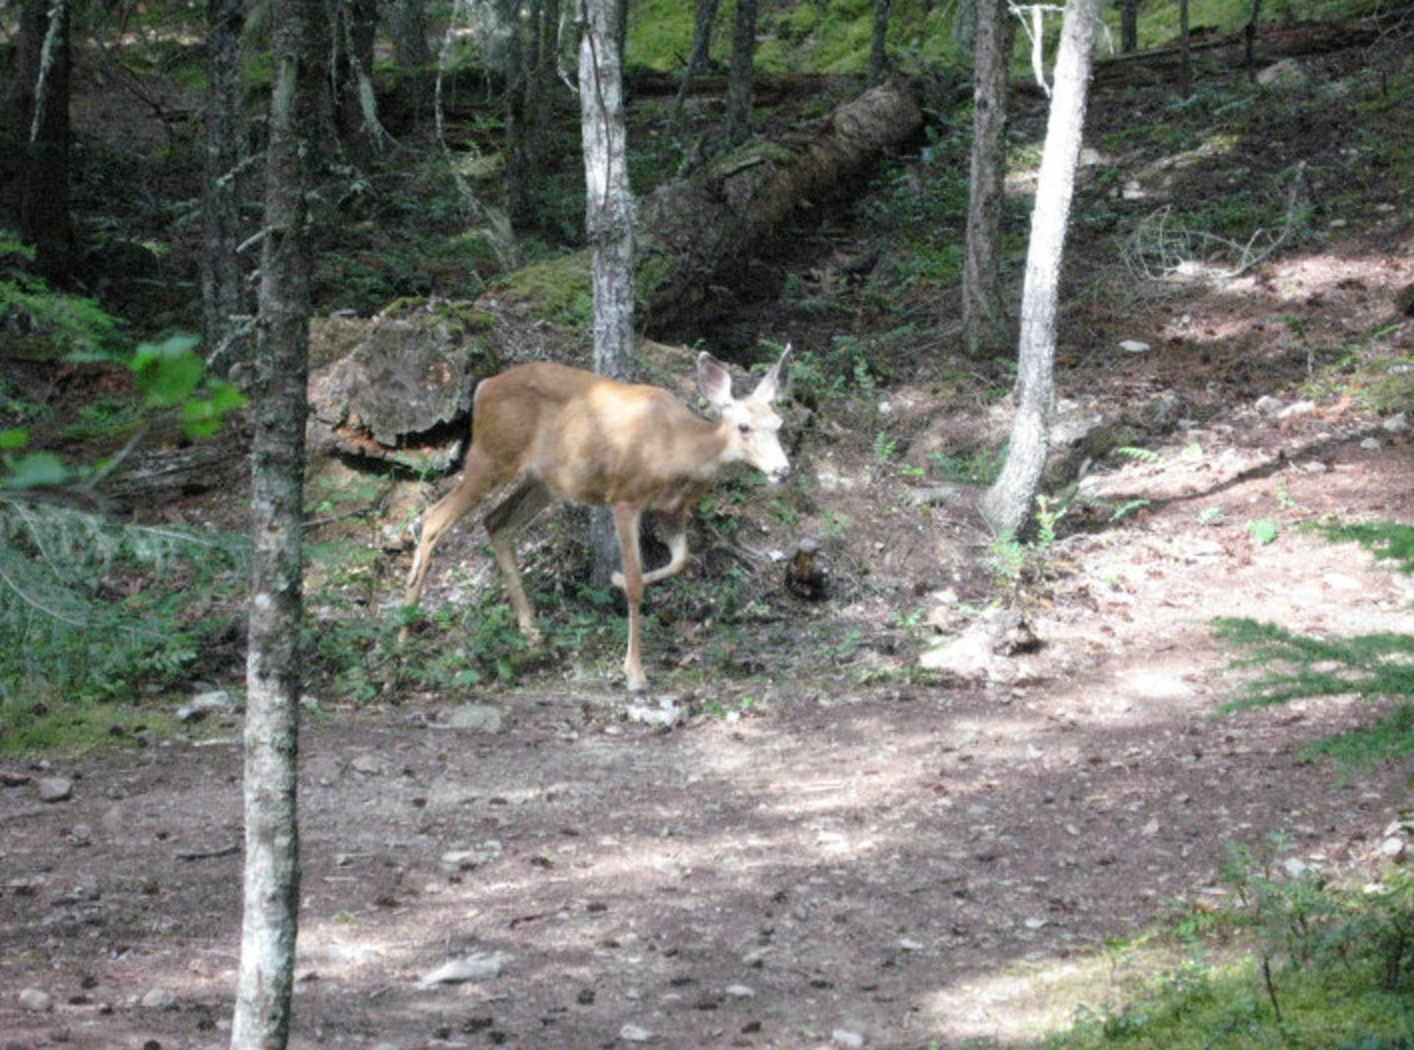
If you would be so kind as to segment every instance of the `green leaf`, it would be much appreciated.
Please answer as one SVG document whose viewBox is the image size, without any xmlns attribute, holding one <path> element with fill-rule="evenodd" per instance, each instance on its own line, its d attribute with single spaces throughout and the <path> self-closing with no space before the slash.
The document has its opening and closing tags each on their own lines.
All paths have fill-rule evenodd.
<svg viewBox="0 0 1414 1050">
<path fill-rule="evenodd" d="M 10 451 L 24 447 L 28 442 L 29 436 L 28 431 L 22 428 L 0 429 L 0 451 Z"/>
<path fill-rule="evenodd" d="M 49 452 L 36 452 L 17 457 L 10 465 L 10 476 L 3 481 L 4 487 L 12 489 L 27 489 L 61 484 L 72 478 L 72 472 L 57 455 Z"/>
<path fill-rule="evenodd" d="M 1248 523 L 1246 529 L 1258 545 L 1264 546 L 1270 544 L 1277 538 L 1278 532 L 1277 524 L 1269 519 L 1258 519 Z"/>
<path fill-rule="evenodd" d="M 137 389 L 148 402 L 164 407 L 178 405 L 195 391 L 205 374 L 205 362 L 194 350 L 198 340 L 191 335 L 177 335 L 159 344 L 142 344 L 135 352 L 131 366 L 136 378 Z"/>
</svg>

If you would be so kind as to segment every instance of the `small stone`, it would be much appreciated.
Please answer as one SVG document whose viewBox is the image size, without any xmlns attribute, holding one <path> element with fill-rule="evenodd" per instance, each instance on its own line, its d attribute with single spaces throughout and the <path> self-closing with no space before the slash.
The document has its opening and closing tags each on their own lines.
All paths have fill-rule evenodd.
<svg viewBox="0 0 1414 1050">
<path fill-rule="evenodd" d="M 1151 344 L 1137 340 L 1126 339 L 1119 342 L 1119 347 L 1127 353 L 1135 354 L 1146 353 L 1151 349 Z"/>
<path fill-rule="evenodd" d="M 898 942 L 899 948 L 906 952 L 919 952 L 923 950 L 924 946 L 921 942 L 908 938 L 901 938 Z"/>
<path fill-rule="evenodd" d="M 619 1032 L 619 1037 L 627 1042 L 638 1043 L 644 1043 L 652 1041 L 654 1037 L 653 1033 L 643 1027 L 630 1023 L 624 1025 Z"/>
<path fill-rule="evenodd" d="M 864 1037 L 859 1033 L 843 1028 L 835 1028 L 831 1034 L 832 1042 L 849 1050 L 857 1050 L 864 1046 Z"/>
<path fill-rule="evenodd" d="M 423 977 L 420 982 L 423 987 L 428 987 L 438 984 L 453 984 L 499 977 L 503 967 L 503 959 L 502 955 L 478 953 L 458 959 L 450 960 Z"/>
<path fill-rule="evenodd" d="M 69 779 L 61 777 L 46 777 L 38 782 L 38 791 L 40 800 L 47 803 L 52 803 L 69 800 L 72 796 L 73 784 Z"/>
<path fill-rule="evenodd" d="M 376 755 L 362 754 L 352 759 L 351 768 L 354 772 L 370 776 L 382 776 L 387 774 L 387 764 Z"/>
<path fill-rule="evenodd" d="M 170 991 L 161 987 L 150 990 L 141 998 L 140 1005 L 146 1009 L 164 1011 L 174 1009 L 177 1001 L 175 995 Z"/>
<path fill-rule="evenodd" d="M 1289 857 L 1283 863 L 1283 869 L 1288 877 L 1294 880 L 1298 880 L 1304 876 L 1309 869 L 1309 866 L 1299 858 Z"/>
<path fill-rule="evenodd" d="M 500 708 L 487 704 L 463 704 L 451 711 L 447 718 L 447 724 L 450 728 L 488 733 L 500 733 L 504 725 L 504 717 Z"/>
<path fill-rule="evenodd" d="M 1285 420 L 1313 413 L 1318 409 L 1314 401 L 1307 400 L 1301 400 L 1284 407 L 1277 414 L 1278 419 Z"/>
<path fill-rule="evenodd" d="M 1395 834 L 1384 839 L 1380 847 L 1381 856 L 1397 864 L 1403 863 L 1407 855 L 1407 841 L 1402 837 Z"/>
<path fill-rule="evenodd" d="M 86 824 L 81 823 L 75 825 L 71 830 L 69 834 L 69 840 L 73 845 L 82 846 L 90 844 L 92 840 L 92 829 Z"/>
<path fill-rule="evenodd" d="M 22 1010 L 34 1013 L 46 1013 L 52 1011 L 54 1004 L 53 997 L 40 989 L 28 988 L 21 991 L 18 996 L 18 1002 Z"/>
<path fill-rule="evenodd" d="M 1260 398 L 1256 401 L 1254 407 L 1258 413 L 1267 416 L 1274 416 L 1281 412 L 1285 407 L 1284 401 L 1272 396 L 1268 395 Z"/>
<path fill-rule="evenodd" d="M 740 984 L 733 984 L 724 989 L 725 995 L 730 998 L 739 999 L 749 999 L 754 997 L 756 993 L 751 987 Z"/>
<path fill-rule="evenodd" d="M 1411 428 L 1406 413 L 1399 413 L 1384 420 L 1381 425 L 1382 429 L 1391 434 L 1397 434 L 1406 432 Z"/>
</svg>

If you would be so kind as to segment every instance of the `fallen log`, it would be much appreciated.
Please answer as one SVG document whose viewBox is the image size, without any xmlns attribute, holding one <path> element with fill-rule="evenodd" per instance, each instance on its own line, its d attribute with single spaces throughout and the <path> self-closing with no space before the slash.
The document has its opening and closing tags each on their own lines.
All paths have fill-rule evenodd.
<svg viewBox="0 0 1414 1050">
<path fill-rule="evenodd" d="M 592 316 L 588 250 L 528 266 L 505 276 L 477 304 L 455 304 L 456 325 L 410 317 L 406 303 L 396 326 L 388 319 L 373 319 L 352 353 L 313 374 L 310 384 L 315 447 L 324 444 L 348 456 L 396 460 L 415 468 L 446 469 L 457 456 L 446 447 L 464 439 L 474 383 L 501 362 L 536 357 L 582 362 Z M 798 207 L 826 202 L 841 193 L 880 156 L 915 136 L 923 126 L 922 106 L 911 82 L 897 77 L 870 89 L 807 128 L 783 140 L 751 144 L 651 193 L 640 210 L 635 290 L 641 307 L 640 327 L 650 333 L 687 318 L 702 303 L 714 281 L 730 283 L 723 275 L 740 268 Z M 452 305 L 428 308 L 434 316 Z"/>
</svg>

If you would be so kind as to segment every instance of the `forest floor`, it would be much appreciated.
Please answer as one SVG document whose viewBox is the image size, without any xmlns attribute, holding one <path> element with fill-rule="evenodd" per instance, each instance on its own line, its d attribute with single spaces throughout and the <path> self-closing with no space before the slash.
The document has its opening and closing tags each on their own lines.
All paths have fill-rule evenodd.
<svg viewBox="0 0 1414 1050">
<path fill-rule="evenodd" d="M 650 700 L 684 714 L 667 727 L 626 718 L 620 685 L 566 654 L 560 667 L 478 695 L 478 725 L 454 728 L 457 706 L 434 695 L 348 708 L 326 700 L 303 727 L 301 796 L 304 875 L 294 1048 L 601 1047 L 952 1048 L 1011 1045 L 1068 1020 L 1077 1006 L 1122 1002 L 1142 962 L 1108 949 L 1215 903 L 1228 846 L 1284 840 L 1278 855 L 1346 879 L 1368 877 L 1411 801 L 1408 761 L 1351 771 L 1307 754 L 1312 743 L 1375 718 L 1381 705 L 1343 695 L 1233 712 L 1242 679 L 1213 621 L 1241 616 L 1319 638 L 1414 632 L 1414 581 L 1354 544 L 1332 543 L 1303 523 L 1414 520 L 1414 446 L 1409 429 L 1338 390 L 1312 392 L 1306 346 L 1340 346 L 1377 329 L 1393 356 L 1414 357 L 1414 324 L 1395 305 L 1414 280 L 1414 232 L 1403 210 L 1373 200 L 1310 250 L 1292 250 L 1216 291 L 1197 283 L 1116 304 L 1097 298 L 1066 311 L 1059 378 L 1063 416 L 1120 420 L 1140 404 L 1176 406 L 1150 457 L 1101 461 L 1082 488 L 1116 506 L 1143 499 L 1119 521 L 1067 521 L 1032 580 L 1013 594 L 1040 647 L 923 675 L 919 655 L 976 622 L 1005 589 L 983 565 L 997 550 L 965 498 L 920 510 L 907 458 L 1005 437 L 1006 408 L 983 401 L 940 406 L 927 379 L 880 391 L 899 460 L 883 463 L 871 433 L 848 438 L 819 423 L 795 460 L 813 486 L 816 518 L 760 524 L 763 549 L 841 521 L 826 547 L 836 589 L 825 603 L 773 597 L 756 630 L 737 631 L 736 676 L 693 673 L 711 623 L 649 637 Z M 239 719 L 216 714 L 188 737 L 0 770 L 0 1047 L 206 1049 L 226 1045 L 239 942 L 242 800 Z M 51 803 L 39 791 L 62 779 L 72 790 Z"/>
</svg>

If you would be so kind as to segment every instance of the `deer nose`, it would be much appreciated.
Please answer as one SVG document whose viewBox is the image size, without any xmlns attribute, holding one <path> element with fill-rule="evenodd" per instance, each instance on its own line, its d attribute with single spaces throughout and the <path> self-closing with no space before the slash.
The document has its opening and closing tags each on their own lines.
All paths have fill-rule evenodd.
<svg viewBox="0 0 1414 1050">
<path fill-rule="evenodd" d="M 771 472 L 770 479 L 774 484 L 780 484 L 786 481 L 789 477 L 791 473 L 791 469 L 789 465 L 784 465 Z"/>
</svg>

